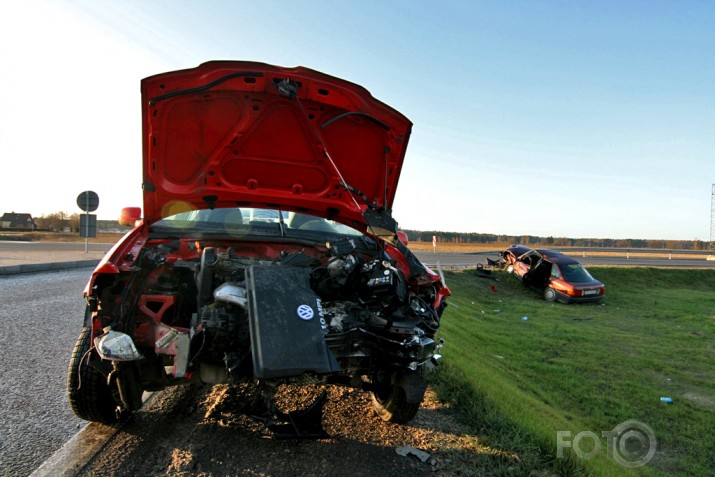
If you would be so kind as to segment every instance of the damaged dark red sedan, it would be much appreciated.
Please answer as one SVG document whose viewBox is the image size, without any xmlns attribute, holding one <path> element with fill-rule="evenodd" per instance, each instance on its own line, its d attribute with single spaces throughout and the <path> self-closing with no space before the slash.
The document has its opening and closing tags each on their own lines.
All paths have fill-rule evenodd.
<svg viewBox="0 0 715 477">
<path fill-rule="evenodd" d="M 415 417 L 425 391 L 424 369 L 440 359 L 441 342 L 436 335 L 449 292 L 439 275 L 420 263 L 407 247 L 391 211 L 412 125 L 404 115 L 374 98 L 364 87 L 302 67 L 286 68 L 251 62 L 220 61 L 145 78 L 141 83 L 143 126 L 143 209 L 125 208 L 121 221 L 137 224 L 101 261 L 86 286 L 87 312 L 69 365 L 68 392 L 71 409 L 84 420 L 112 423 L 142 406 L 142 393 L 184 383 L 253 383 L 257 406 L 249 412 L 271 423 L 284 421 L 283 431 L 301 437 L 317 435 L 315 423 L 305 423 L 320 403 L 299 415 L 285 415 L 275 408 L 272 398 L 277 386 L 285 383 L 342 385 L 371 391 L 375 410 L 385 420 L 403 423 Z"/>
<path fill-rule="evenodd" d="M 501 253 L 502 263 L 506 270 L 521 279 L 525 286 L 531 287 L 543 292 L 545 300 L 552 302 L 558 301 L 563 303 L 584 302 L 591 302 L 603 299 L 605 292 L 605 285 L 591 276 L 584 266 L 573 258 L 556 251 L 548 249 L 532 249 L 523 245 L 514 245 Z"/>
</svg>

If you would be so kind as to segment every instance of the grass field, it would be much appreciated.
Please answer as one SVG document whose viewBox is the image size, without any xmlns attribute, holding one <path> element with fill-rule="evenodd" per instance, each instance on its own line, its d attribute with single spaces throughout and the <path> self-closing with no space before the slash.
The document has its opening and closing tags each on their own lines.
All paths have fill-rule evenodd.
<svg viewBox="0 0 715 477">
<path fill-rule="evenodd" d="M 487 464 L 488 474 L 551 475 L 712 475 L 715 468 L 715 270 L 679 270 L 611 268 L 591 268 L 595 276 L 607 284 L 607 295 L 603 303 L 576 305 L 551 304 L 504 272 L 496 272 L 497 281 L 480 278 L 472 271 L 447 274 L 446 280 L 453 293 L 442 323 L 441 336 L 447 341 L 443 351 L 445 364 L 431 378 L 441 398 L 453 401 L 461 417 L 472 425 L 477 436 L 487 444 L 517 454 L 518 458 L 491 459 Z M 610 444 L 601 434 L 628 420 L 638 420 L 651 428 L 657 445 L 655 454 L 646 466 L 633 468 L 625 467 L 606 454 Z M 616 458 L 631 464 L 648 453 L 651 439 L 638 427 L 634 433 L 624 435 L 642 438 L 612 441 L 627 447 L 615 447 Z M 563 455 L 557 459 L 557 430 L 562 432 Z M 660 397 L 671 397 L 672 405 L 661 401 Z"/>
</svg>

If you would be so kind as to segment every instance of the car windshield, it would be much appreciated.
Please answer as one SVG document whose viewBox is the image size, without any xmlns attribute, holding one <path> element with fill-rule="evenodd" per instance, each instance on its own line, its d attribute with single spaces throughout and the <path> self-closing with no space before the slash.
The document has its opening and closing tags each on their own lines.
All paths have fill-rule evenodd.
<svg viewBox="0 0 715 477">
<path fill-rule="evenodd" d="M 561 270 L 564 280 L 573 283 L 581 283 L 593 281 L 594 279 L 584 267 L 580 264 L 576 263 L 568 264 L 560 265 L 559 267 Z"/>
<path fill-rule="evenodd" d="M 188 211 L 169 216 L 151 225 L 151 232 L 199 233 L 236 236 L 250 235 L 293 236 L 298 237 L 347 235 L 352 236 L 361 236 L 361 232 L 337 222 L 320 217 L 302 213 L 290 212 L 272 209 L 250 208 L 221 208 L 212 210 L 207 209 Z"/>
</svg>

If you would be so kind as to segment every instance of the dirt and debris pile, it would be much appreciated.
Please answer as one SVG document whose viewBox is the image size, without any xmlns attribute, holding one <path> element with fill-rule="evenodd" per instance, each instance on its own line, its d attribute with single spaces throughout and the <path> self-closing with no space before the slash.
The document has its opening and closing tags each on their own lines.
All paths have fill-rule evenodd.
<svg viewBox="0 0 715 477">
<path fill-rule="evenodd" d="M 454 419 L 448 405 L 439 401 L 430 389 L 416 418 L 408 425 L 388 424 L 373 413 L 369 393 L 332 386 L 280 386 L 276 397 L 279 410 L 286 412 L 304 407 L 325 391 L 329 396 L 324 409 L 323 424 L 330 437 L 316 440 L 281 440 L 271 437 L 261 421 L 243 413 L 250 405 L 252 391 L 249 386 L 216 385 L 212 387 L 170 389 L 161 393 L 121 431 L 116 439 L 79 475 L 168 475 L 175 476 L 254 475 L 258 476 L 333 475 L 381 476 L 388 475 L 474 475 L 486 468 L 493 468 L 496 460 L 505 467 L 519 459 L 514 454 L 485 446 Z M 431 454 L 424 463 L 413 455 L 401 456 L 395 450 L 401 447 L 409 447 Z"/>
</svg>

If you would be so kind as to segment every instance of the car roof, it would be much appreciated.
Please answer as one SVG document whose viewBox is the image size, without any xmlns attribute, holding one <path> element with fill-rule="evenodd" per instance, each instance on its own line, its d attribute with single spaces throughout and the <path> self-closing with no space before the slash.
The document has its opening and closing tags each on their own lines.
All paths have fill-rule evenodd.
<svg viewBox="0 0 715 477">
<path fill-rule="evenodd" d="M 517 258 L 530 252 L 535 252 L 542 256 L 547 261 L 558 265 L 573 264 L 581 264 L 577 260 L 558 251 L 544 248 L 533 249 L 525 245 L 517 244 L 510 246 L 508 250 L 512 252 Z"/>
<path fill-rule="evenodd" d="M 577 260 L 560 252 L 550 249 L 534 249 L 541 254 L 544 258 L 544 259 L 550 262 L 558 265 L 573 264 L 580 264 Z"/>
<path fill-rule="evenodd" d="M 517 257 L 532 250 L 531 248 L 524 245 L 516 244 L 509 246 L 508 250 L 512 252 Z"/>
</svg>

